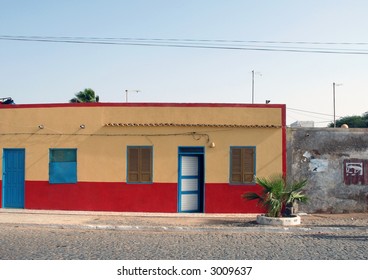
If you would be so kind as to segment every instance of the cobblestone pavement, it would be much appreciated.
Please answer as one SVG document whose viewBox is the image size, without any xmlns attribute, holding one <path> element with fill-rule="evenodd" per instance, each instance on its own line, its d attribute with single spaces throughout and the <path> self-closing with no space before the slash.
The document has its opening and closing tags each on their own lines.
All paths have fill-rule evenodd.
<svg viewBox="0 0 368 280">
<path fill-rule="evenodd" d="M 67 228 L 5 223 L 0 224 L 0 259 L 94 259 L 119 260 L 172 259 L 180 260 L 189 259 L 219 259 L 229 260 L 244 259 L 267 260 L 306 260 L 310 259 L 319 260 L 368 260 L 368 239 L 367 218 L 366 214 L 333 216 L 325 215 L 303 216 L 303 226 L 296 230 L 264 228 L 254 223 L 254 218 L 247 218 L 221 217 L 184 219 L 176 217 L 169 218 L 151 217 L 130 217 L 126 219 L 115 219 L 108 215 L 103 218 L 96 216 L 88 220 L 88 225 L 93 222 L 111 225 L 125 221 L 127 225 L 139 224 L 143 230 L 132 230 L 128 227 L 124 230 L 79 228 L 75 227 Z M 172 230 L 166 230 L 170 225 Z"/>
</svg>

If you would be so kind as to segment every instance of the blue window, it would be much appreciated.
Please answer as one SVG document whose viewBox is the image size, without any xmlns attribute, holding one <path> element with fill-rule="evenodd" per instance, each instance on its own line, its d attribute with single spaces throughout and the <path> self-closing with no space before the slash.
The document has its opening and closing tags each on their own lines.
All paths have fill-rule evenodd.
<svg viewBox="0 0 368 280">
<path fill-rule="evenodd" d="M 245 184 L 254 183 L 255 173 L 256 167 L 255 163 L 256 149 L 255 147 L 230 147 L 230 183 L 235 184 Z"/>
<path fill-rule="evenodd" d="M 66 149 L 50 149 L 49 156 L 49 183 L 54 184 L 72 184 L 77 183 L 77 149 Z"/>
</svg>

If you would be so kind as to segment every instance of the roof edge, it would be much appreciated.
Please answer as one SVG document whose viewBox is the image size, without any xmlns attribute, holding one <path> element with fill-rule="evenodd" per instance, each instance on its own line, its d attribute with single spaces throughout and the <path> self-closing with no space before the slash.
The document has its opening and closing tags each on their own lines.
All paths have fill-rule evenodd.
<svg viewBox="0 0 368 280">
<path fill-rule="evenodd" d="M 4 105 L 0 105 L 0 109 L 11 109 L 34 108 L 52 108 L 75 107 L 229 107 L 252 108 L 286 108 L 286 104 L 257 104 L 235 103 L 157 103 L 130 103 L 132 102 L 126 103 L 92 102 L 94 103 L 52 103 L 30 104 L 20 104 Z"/>
</svg>

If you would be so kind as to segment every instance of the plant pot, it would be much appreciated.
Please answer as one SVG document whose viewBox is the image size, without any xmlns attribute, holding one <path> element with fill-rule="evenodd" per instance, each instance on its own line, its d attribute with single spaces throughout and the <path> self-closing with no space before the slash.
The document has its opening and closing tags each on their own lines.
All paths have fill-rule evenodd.
<svg viewBox="0 0 368 280">
<path fill-rule="evenodd" d="M 283 216 L 287 217 L 291 217 L 295 216 L 298 210 L 298 204 L 295 202 L 291 203 L 286 204 L 284 211 L 284 215 Z"/>
<path fill-rule="evenodd" d="M 300 216 L 296 215 L 289 217 L 270 217 L 263 215 L 258 215 L 257 218 L 257 223 L 262 225 L 281 226 L 291 226 L 300 225 L 301 221 L 301 220 Z"/>
</svg>

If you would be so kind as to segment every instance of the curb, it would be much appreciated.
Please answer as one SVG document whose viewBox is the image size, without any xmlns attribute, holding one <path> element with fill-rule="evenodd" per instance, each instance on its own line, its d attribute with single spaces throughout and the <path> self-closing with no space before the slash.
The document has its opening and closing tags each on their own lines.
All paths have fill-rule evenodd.
<svg viewBox="0 0 368 280">
<path fill-rule="evenodd" d="M 353 232 L 368 232 L 368 226 L 358 227 L 350 228 L 352 227 L 336 227 L 332 226 L 324 227 L 319 226 L 313 227 L 295 227 L 273 226 L 236 227 L 192 227 L 170 226 L 130 226 L 122 225 L 118 226 L 112 225 L 94 225 L 88 224 L 84 225 L 72 224 L 45 224 L 23 223 L 2 223 L 2 225 L 17 227 L 26 227 L 49 228 L 59 229 L 88 230 L 100 230 L 123 231 L 145 231 L 168 232 L 208 232 L 219 233 L 223 232 L 242 233 L 322 233 Z"/>
<path fill-rule="evenodd" d="M 247 213 L 249 214 L 237 213 L 233 214 L 229 213 L 179 213 L 148 212 L 125 212 L 103 211 L 94 211 L 60 210 L 48 210 L 26 209 L 0 208 L 0 214 L 24 214 L 31 215 L 35 214 L 46 215 L 57 215 L 86 216 L 109 216 L 132 217 L 158 217 L 181 218 L 185 217 L 198 218 L 225 218 L 229 217 L 248 218 L 255 218 L 260 213 Z"/>
</svg>

